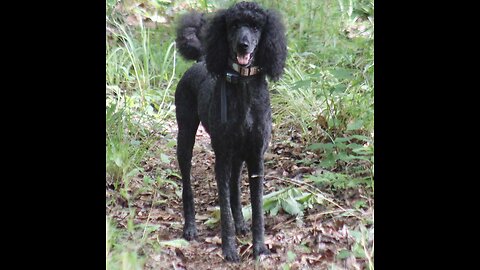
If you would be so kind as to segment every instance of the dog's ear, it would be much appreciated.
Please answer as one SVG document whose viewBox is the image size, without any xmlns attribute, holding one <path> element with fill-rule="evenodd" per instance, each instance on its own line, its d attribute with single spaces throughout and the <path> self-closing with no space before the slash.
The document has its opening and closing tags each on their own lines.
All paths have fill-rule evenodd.
<svg viewBox="0 0 480 270">
<path fill-rule="evenodd" d="M 285 28 L 279 14 L 273 10 L 267 10 L 267 18 L 266 23 L 263 28 L 261 39 L 259 45 L 259 49 L 256 55 L 259 64 L 263 71 L 273 80 L 278 80 L 283 73 L 287 54 L 287 48 L 285 32 Z"/>
<path fill-rule="evenodd" d="M 227 69 L 228 49 L 226 17 L 226 10 L 218 10 L 212 19 L 204 34 L 206 49 L 206 61 L 207 69 L 214 75 L 220 75 Z"/>
</svg>

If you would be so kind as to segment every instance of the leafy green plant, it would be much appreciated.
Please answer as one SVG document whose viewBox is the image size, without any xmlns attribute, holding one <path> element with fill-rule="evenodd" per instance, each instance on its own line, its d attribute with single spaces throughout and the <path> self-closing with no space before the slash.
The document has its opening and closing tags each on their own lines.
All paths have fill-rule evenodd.
<svg viewBox="0 0 480 270">
<path fill-rule="evenodd" d="M 299 189 L 291 186 L 269 194 L 268 194 L 263 197 L 263 205 L 264 211 L 272 216 L 277 215 L 281 210 L 290 215 L 295 216 L 301 219 L 303 216 L 303 211 L 308 208 L 312 208 L 315 204 L 319 204 L 323 203 L 323 196 L 320 194 L 307 191 L 303 191 Z M 205 223 L 208 226 L 215 226 L 220 220 L 220 209 L 218 208 L 212 213 L 212 217 L 208 219 Z M 251 219 L 251 205 L 247 205 L 241 209 L 245 219 L 246 220 Z"/>
<path fill-rule="evenodd" d="M 316 193 L 312 193 L 308 191 L 303 191 L 300 189 L 292 187 L 289 187 L 269 194 L 264 197 L 264 211 L 272 216 L 276 216 L 280 209 L 293 216 L 303 217 L 303 211 L 307 208 L 312 208 L 316 204 L 321 204 L 323 201 L 323 196 Z"/>
<path fill-rule="evenodd" d="M 327 168 L 331 168 L 337 165 L 340 160 L 346 163 L 353 161 L 362 160 L 373 164 L 373 158 L 374 148 L 371 139 L 362 135 L 350 135 L 345 137 L 337 137 L 332 142 L 324 143 L 315 143 L 306 148 L 313 151 L 322 150 L 324 154 L 320 166 Z"/>
<path fill-rule="evenodd" d="M 107 217 L 106 224 L 107 229 L 106 232 L 106 270 L 138 270 L 143 269 L 145 262 L 145 258 L 139 255 L 138 251 L 139 245 L 127 240 L 129 235 L 128 231 L 116 229 L 115 222 Z"/>
<path fill-rule="evenodd" d="M 158 154 L 163 162 L 167 162 L 171 158 L 163 153 L 151 152 L 153 141 L 158 140 L 158 134 L 165 130 L 164 121 L 173 117 L 173 87 L 177 79 L 177 61 L 174 41 L 172 36 L 169 42 L 163 42 L 164 31 L 172 31 L 164 27 L 157 29 L 146 28 L 142 23 L 137 27 L 130 27 L 123 23 L 116 16 L 107 16 L 106 84 L 106 119 L 107 127 L 106 148 L 107 175 L 114 179 L 115 188 L 122 187 L 120 194 L 128 199 L 128 187 L 131 177 L 143 171 L 140 163 L 145 157 Z"/>
<path fill-rule="evenodd" d="M 134 125 L 130 120 L 124 109 L 116 110 L 115 104 L 107 108 L 106 119 L 107 124 L 106 163 L 106 173 L 112 177 L 116 188 L 120 185 L 120 181 L 124 181 L 128 186 L 128 179 L 140 171 L 139 164 L 146 152 L 145 146 L 142 147 L 141 142 L 133 137 L 129 136 L 129 132 L 126 132 L 126 130 L 134 131 L 136 129 Z"/>
<path fill-rule="evenodd" d="M 320 187 L 331 187 L 334 189 L 344 189 L 357 187 L 363 185 L 369 186 L 373 184 L 370 177 L 357 177 L 357 178 L 349 176 L 345 174 L 325 171 L 324 173 L 317 175 L 312 175 L 306 176 L 306 181 L 311 181 Z"/>
<path fill-rule="evenodd" d="M 348 232 L 353 243 L 349 249 L 343 249 L 338 251 L 336 255 L 336 259 L 343 260 L 352 257 L 363 259 L 367 260 L 367 266 L 369 270 L 374 270 L 374 260 L 373 262 L 374 254 L 374 228 L 372 227 L 369 229 L 362 225 L 361 224 L 357 230 L 349 230 Z"/>
<path fill-rule="evenodd" d="M 270 1 L 263 1 L 286 12 L 289 43 L 289 54 L 283 78 L 278 82 L 274 84 L 272 95 L 272 104 L 274 112 L 274 120 L 278 128 L 293 129 L 301 131 L 303 139 L 308 143 L 327 139 L 332 140 L 350 130 L 354 124 L 356 130 L 362 130 L 368 133 L 373 129 L 373 80 L 374 76 L 373 49 L 373 1 L 340 1 L 314 1 L 295 6 L 289 1 L 274 3 Z"/>
<path fill-rule="evenodd" d="M 173 96 L 172 89 L 178 77 L 177 64 L 177 57 L 173 38 L 168 42 L 160 41 L 163 37 L 163 31 L 171 32 L 170 28 L 149 29 L 140 24 L 139 28 L 130 28 L 113 19 L 108 19 L 107 23 L 110 29 L 107 41 L 106 72 L 107 82 L 107 103 L 111 100 L 122 100 L 124 105 L 152 119 L 163 120 L 173 115 L 173 108 L 172 104 Z M 111 42 L 112 38 L 115 42 Z"/>
</svg>

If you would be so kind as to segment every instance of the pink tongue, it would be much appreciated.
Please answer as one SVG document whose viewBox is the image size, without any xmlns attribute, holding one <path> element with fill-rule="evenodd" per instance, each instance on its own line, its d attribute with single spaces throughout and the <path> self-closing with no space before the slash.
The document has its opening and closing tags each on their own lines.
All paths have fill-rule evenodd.
<svg viewBox="0 0 480 270">
<path fill-rule="evenodd" d="M 244 65 L 248 64 L 248 63 L 250 59 L 250 54 L 243 55 L 243 56 L 239 54 L 237 54 L 237 60 L 240 65 Z"/>
</svg>

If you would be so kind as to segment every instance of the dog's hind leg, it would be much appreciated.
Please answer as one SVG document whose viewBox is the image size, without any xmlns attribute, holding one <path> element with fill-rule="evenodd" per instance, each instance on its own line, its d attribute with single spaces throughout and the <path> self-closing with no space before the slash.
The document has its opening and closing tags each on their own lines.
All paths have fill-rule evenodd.
<svg viewBox="0 0 480 270">
<path fill-rule="evenodd" d="M 183 237 L 187 240 L 193 240 L 197 235 L 197 230 L 195 224 L 195 215 L 194 198 L 192 190 L 190 177 L 191 169 L 191 163 L 193 147 L 195 142 L 195 137 L 199 122 L 198 116 L 194 113 L 192 113 L 192 106 L 183 106 L 177 103 L 177 120 L 178 126 L 177 149 L 177 157 L 182 177 L 183 190 L 182 195 L 184 215 L 185 223 L 184 222 Z"/>
<path fill-rule="evenodd" d="M 249 229 L 245 223 L 242 211 L 241 200 L 241 172 L 243 165 L 243 161 L 238 158 L 232 160 L 232 165 L 230 179 L 230 188 L 231 208 L 234 220 L 235 226 L 235 230 L 237 235 L 245 235 L 248 233 Z"/>
</svg>

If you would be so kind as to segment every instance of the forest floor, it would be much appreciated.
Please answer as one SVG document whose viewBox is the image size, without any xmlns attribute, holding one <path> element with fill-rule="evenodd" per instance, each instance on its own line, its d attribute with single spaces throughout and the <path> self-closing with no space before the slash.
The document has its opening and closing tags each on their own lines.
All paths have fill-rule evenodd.
<svg viewBox="0 0 480 270">
<path fill-rule="evenodd" d="M 301 167 L 297 161 L 307 159 L 315 159 L 316 154 L 305 149 L 297 135 L 274 134 L 266 156 L 264 189 L 265 195 L 293 186 L 313 192 L 323 198 L 322 202 L 308 206 L 299 215 L 292 215 L 280 209 L 277 213 L 265 213 L 265 236 L 266 244 L 272 254 L 268 256 L 263 256 L 257 261 L 252 257 L 251 233 L 237 239 L 237 247 L 241 257 L 241 263 L 228 263 L 223 260 L 221 249 L 220 226 L 218 221 L 206 226 L 218 212 L 216 183 L 214 177 L 214 154 L 210 144 L 210 138 L 201 125 L 196 136 L 196 141 L 192 163 L 192 184 L 195 196 L 196 222 L 199 235 L 197 239 L 186 244 L 179 244 L 175 242 L 182 237 L 183 217 L 181 194 L 181 183 L 175 158 L 167 159 L 157 156 L 150 157 L 143 163 L 144 169 L 129 182 L 129 194 L 133 194 L 128 202 L 123 199 L 113 187 L 112 182 L 107 180 L 107 215 L 113 218 L 118 228 L 127 228 L 130 223 L 151 225 L 154 229 L 141 231 L 137 237 L 145 240 L 139 252 L 145 259 L 144 269 L 373 269 L 373 223 L 374 209 L 373 190 L 364 186 L 339 189 L 328 188 L 320 190 L 315 186 L 305 182 L 303 176 L 307 174 L 316 175 L 325 173 L 314 164 Z M 168 135 L 160 138 L 155 147 L 161 148 L 165 157 L 175 157 L 175 147 L 164 147 L 176 137 L 176 123 L 170 123 Z M 167 172 L 168 180 L 152 189 L 143 188 L 146 176 L 154 180 L 158 174 Z M 242 206 L 249 205 L 248 183 L 245 167 L 242 174 Z"/>
</svg>

